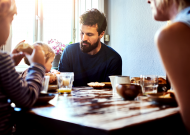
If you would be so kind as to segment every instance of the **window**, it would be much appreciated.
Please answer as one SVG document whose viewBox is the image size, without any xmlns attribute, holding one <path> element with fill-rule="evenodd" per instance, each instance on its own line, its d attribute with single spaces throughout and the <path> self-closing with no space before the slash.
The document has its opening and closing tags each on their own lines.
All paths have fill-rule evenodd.
<svg viewBox="0 0 190 135">
<path fill-rule="evenodd" d="M 43 41 L 47 42 L 49 40 L 53 38 L 54 39 L 56 39 L 61 42 L 67 44 L 72 41 L 72 35 L 71 35 L 73 27 L 72 24 L 72 13 L 73 15 L 72 8 L 73 0 L 43 0 L 43 37 Z"/>
<path fill-rule="evenodd" d="M 46 42 L 51 39 L 51 38 L 56 39 L 64 43 L 68 43 L 72 41 L 71 37 L 71 30 L 73 26 L 71 26 L 71 20 L 73 12 L 72 11 L 73 1 L 71 0 L 20 0 L 16 0 L 16 2 L 18 13 L 15 17 L 12 24 L 12 48 L 14 48 L 16 44 L 23 40 L 26 40 L 26 42 L 31 44 L 36 41 L 42 41 Z"/>
<path fill-rule="evenodd" d="M 15 0 L 17 7 L 17 15 L 15 15 L 12 25 L 12 31 L 9 40 L 12 41 L 12 45 L 8 47 L 12 51 L 17 44 L 22 40 L 26 40 L 27 43 L 32 44 L 37 41 L 42 41 L 47 43 L 48 40 L 55 39 L 65 44 L 67 44 L 72 41 L 73 42 L 80 42 L 79 16 L 87 10 L 93 8 L 97 8 L 101 11 L 104 11 L 103 6 L 104 0 Z M 22 61 L 16 69 L 22 71 L 28 67 Z"/>
<path fill-rule="evenodd" d="M 79 19 L 80 15 L 84 13 L 86 11 L 93 8 L 97 8 L 98 9 L 102 12 L 104 12 L 104 0 L 75 0 L 75 29 L 74 27 L 75 33 L 75 38 L 76 36 L 75 40 L 76 42 L 80 42 L 80 30 Z M 104 36 L 101 40 L 101 42 L 104 42 Z"/>
</svg>

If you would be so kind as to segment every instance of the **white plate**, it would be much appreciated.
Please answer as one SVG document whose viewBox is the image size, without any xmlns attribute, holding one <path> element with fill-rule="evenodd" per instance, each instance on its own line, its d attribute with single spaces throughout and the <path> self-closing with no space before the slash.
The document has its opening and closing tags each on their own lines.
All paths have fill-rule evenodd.
<svg viewBox="0 0 190 135">
<path fill-rule="evenodd" d="M 151 95 L 147 95 L 149 100 L 149 101 L 153 101 L 160 104 L 177 104 L 176 99 L 174 98 L 169 98 L 159 97 L 162 95 L 158 94 L 149 94 Z"/>
</svg>

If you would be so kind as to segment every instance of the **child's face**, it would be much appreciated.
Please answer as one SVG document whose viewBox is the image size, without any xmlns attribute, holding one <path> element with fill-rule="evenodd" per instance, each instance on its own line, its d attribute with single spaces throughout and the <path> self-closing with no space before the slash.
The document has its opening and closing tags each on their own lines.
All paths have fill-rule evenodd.
<svg viewBox="0 0 190 135">
<path fill-rule="evenodd" d="M 46 72 L 46 73 L 50 72 L 50 71 L 52 67 L 52 63 L 54 59 L 54 55 L 52 58 L 51 56 L 45 64 Z"/>
<path fill-rule="evenodd" d="M 13 15 L 8 15 L 10 16 L 7 16 L 1 20 L 0 21 L 0 46 L 4 45 L 6 42 L 9 36 L 10 31 L 10 27 L 13 19 Z"/>
</svg>

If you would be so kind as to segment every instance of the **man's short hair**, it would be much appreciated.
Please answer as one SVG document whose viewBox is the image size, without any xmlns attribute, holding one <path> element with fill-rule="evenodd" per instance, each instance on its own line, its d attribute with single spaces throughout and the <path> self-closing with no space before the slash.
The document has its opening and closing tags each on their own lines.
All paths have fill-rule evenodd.
<svg viewBox="0 0 190 135">
<path fill-rule="evenodd" d="M 92 9 L 87 11 L 83 14 L 80 16 L 80 24 L 91 26 L 98 24 L 96 25 L 98 25 L 98 29 L 97 30 L 99 35 L 104 31 L 106 30 L 107 25 L 107 21 L 105 15 L 105 14 L 94 8 Z"/>
</svg>

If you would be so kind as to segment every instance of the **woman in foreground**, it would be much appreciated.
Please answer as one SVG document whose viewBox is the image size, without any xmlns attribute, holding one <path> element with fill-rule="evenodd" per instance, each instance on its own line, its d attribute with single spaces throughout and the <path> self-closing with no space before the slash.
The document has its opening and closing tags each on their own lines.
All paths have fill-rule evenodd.
<svg viewBox="0 0 190 135">
<path fill-rule="evenodd" d="M 189 105 L 190 101 L 190 0 L 147 0 L 147 1 L 151 6 L 152 12 L 155 20 L 160 21 L 166 21 L 171 20 L 171 24 L 163 28 L 158 31 L 155 37 L 155 41 L 157 45 L 161 58 L 168 76 L 175 91 L 176 95 L 176 96 L 182 117 L 188 131 L 190 134 L 190 109 Z"/>
<path fill-rule="evenodd" d="M 35 45 L 33 51 L 31 55 L 18 53 L 17 50 L 13 50 L 13 54 L 11 55 L 10 55 L 5 52 L 0 51 L 0 135 L 7 135 L 11 134 L 12 129 L 13 125 L 12 118 L 13 109 L 10 104 L 13 102 L 19 107 L 30 107 L 34 104 L 38 97 L 41 89 L 41 83 L 43 79 L 45 72 L 45 66 L 44 68 L 45 63 L 44 54 L 40 46 Z M 0 47 L 4 45 L 9 35 L 10 27 L 13 19 L 14 13 L 15 15 L 17 11 L 16 6 L 14 0 L 0 0 Z M 29 69 L 28 68 L 28 73 L 26 77 L 26 79 L 19 77 L 19 75 L 15 70 L 15 66 L 18 65 L 21 60 L 25 55 L 28 59 L 31 65 Z"/>
</svg>

